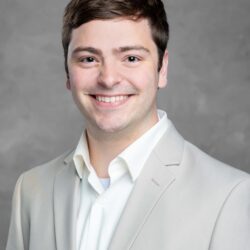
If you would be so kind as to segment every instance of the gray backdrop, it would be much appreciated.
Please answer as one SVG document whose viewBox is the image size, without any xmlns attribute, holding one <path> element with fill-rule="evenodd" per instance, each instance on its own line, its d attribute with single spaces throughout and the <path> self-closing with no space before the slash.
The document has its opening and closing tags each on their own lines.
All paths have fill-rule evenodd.
<svg viewBox="0 0 250 250">
<path fill-rule="evenodd" d="M 170 59 L 168 87 L 160 93 L 159 106 L 167 111 L 170 117 L 184 137 L 215 157 L 238 168 L 250 172 L 250 40 L 250 0 L 169 0 L 166 5 L 171 29 L 171 35 L 169 47 Z M 76 144 L 81 133 L 83 120 L 74 105 L 70 94 L 65 88 L 65 80 L 62 51 L 60 41 L 60 33 L 62 13 L 67 0 L 2 0 L 0 5 L 0 146 L 0 249 L 4 249 L 7 235 L 11 205 L 11 197 L 16 180 L 20 173 L 34 166 L 53 158 Z"/>
</svg>

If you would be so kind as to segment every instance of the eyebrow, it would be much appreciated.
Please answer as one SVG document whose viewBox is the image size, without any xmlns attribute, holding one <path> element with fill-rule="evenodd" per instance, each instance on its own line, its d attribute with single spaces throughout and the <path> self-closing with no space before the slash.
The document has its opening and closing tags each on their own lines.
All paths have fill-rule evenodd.
<svg viewBox="0 0 250 250">
<path fill-rule="evenodd" d="M 123 46 L 125 47 L 121 47 L 117 50 L 120 52 L 126 52 L 132 50 L 136 50 L 143 51 L 149 53 L 150 53 L 150 50 L 142 46 Z"/>
<path fill-rule="evenodd" d="M 81 46 L 74 49 L 72 55 L 82 52 L 87 52 L 100 56 L 102 56 L 102 54 L 101 50 L 97 49 L 93 47 L 81 47 Z M 150 53 L 150 50 L 142 46 L 124 46 L 122 47 L 117 48 L 119 49 L 114 49 L 114 51 L 120 53 L 127 52 L 132 50 L 143 51 L 147 53 Z"/>
<path fill-rule="evenodd" d="M 82 46 L 75 48 L 72 53 L 73 55 L 78 53 L 81 52 L 87 52 L 97 55 L 102 55 L 102 54 L 101 50 L 97 49 L 93 47 L 80 47 Z"/>
</svg>

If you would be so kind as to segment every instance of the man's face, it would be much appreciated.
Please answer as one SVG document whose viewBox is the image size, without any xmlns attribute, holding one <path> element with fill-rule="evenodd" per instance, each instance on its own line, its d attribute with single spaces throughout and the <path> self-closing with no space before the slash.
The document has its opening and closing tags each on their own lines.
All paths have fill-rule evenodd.
<svg viewBox="0 0 250 250">
<path fill-rule="evenodd" d="M 88 132 L 93 133 L 131 133 L 139 135 L 143 133 L 157 122 L 156 99 L 157 89 L 166 86 L 167 62 L 168 62 L 167 51 L 164 55 L 162 70 L 158 73 L 158 59 L 157 48 L 152 38 L 150 28 L 147 20 L 143 19 L 136 21 L 120 19 L 102 20 L 95 20 L 84 24 L 73 30 L 68 52 L 68 60 L 69 78 L 67 85 L 71 91 L 74 99 L 78 107 L 86 119 Z"/>
</svg>

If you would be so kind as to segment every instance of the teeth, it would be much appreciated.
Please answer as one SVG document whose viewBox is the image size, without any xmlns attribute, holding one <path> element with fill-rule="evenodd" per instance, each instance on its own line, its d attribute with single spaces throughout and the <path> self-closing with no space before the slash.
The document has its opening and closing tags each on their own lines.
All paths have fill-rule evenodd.
<svg viewBox="0 0 250 250">
<path fill-rule="evenodd" d="M 96 100 L 100 102 L 110 103 L 114 103 L 122 101 L 128 98 L 128 96 L 114 96 L 110 97 L 104 96 L 96 96 Z"/>
</svg>

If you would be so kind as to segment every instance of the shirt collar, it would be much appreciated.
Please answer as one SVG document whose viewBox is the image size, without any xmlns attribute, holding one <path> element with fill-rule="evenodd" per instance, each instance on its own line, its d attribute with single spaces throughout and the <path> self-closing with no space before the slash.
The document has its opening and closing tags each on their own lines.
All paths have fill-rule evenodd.
<svg viewBox="0 0 250 250">
<path fill-rule="evenodd" d="M 86 137 L 86 132 L 84 131 L 80 138 L 80 139 L 76 148 L 75 152 L 73 156 L 73 160 L 78 174 L 80 178 L 82 178 L 84 174 L 84 167 L 85 165 L 90 172 L 94 171 L 93 170 L 93 168 L 91 165 L 89 155 L 88 145 Z"/>
<path fill-rule="evenodd" d="M 134 142 L 128 147 L 118 156 L 126 162 L 129 172 L 133 181 L 135 181 L 139 175 L 146 161 L 157 143 L 166 131 L 168 127 L 169 121 L 166 112 L 162 111 L 163 110 L 158 110 L 158 115 L 159 121 L 151 128 L 138 139 Z"/>
<path fill-rule="evenodd" d="M 153 150 L 153 149 L 162 136 L 166 131 L 169 125 L 169 121 L 166 112 L 158 110 L 159 121 L 151 128 L 138 139 L 130 145 L 122 152 L 110 163 L 111 169 L 109 169 L 109 173 L 111 174 L 116 171 L 115 169 L 120 161 L 123 166 L 125 162 L 125 164 L 130 175 L 133 181 L 138 177 L 146 161 Z M 89 154 L 88 145 L 86 137 L 86 131 L 81 136 L 81 137 L 75 151 L 73 158 L 77 172 L 80 178 L 82 178 L 84 174 L 84 165 L 90 173 L 95 172 L 90 162 Z M 116 164 L 111 164 L 115 162 Z"/>
</svg>

